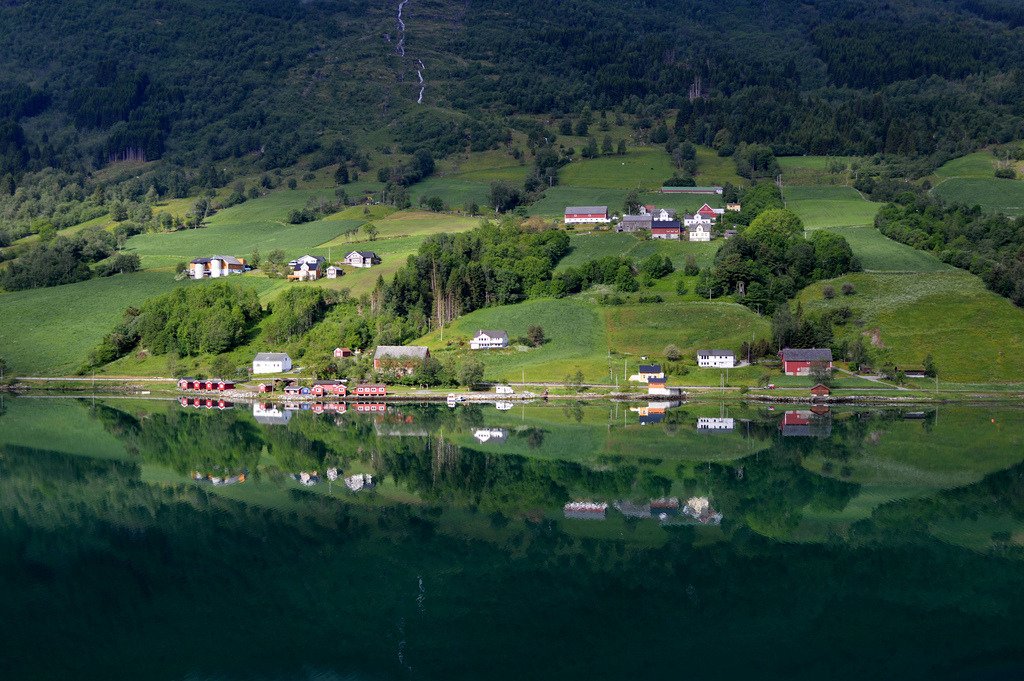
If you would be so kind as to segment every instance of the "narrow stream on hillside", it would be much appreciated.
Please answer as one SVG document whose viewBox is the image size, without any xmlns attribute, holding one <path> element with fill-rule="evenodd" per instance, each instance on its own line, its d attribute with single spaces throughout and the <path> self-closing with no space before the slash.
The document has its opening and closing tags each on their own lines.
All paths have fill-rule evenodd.
<svg viewBox="0 0 1024 681">
<path fill-rule="evenodd" d="M 398 5 L 397 15 L 398 33 L 398 41 L 396 45 L 396 53 L 403 58 L 406 56 L 405 39 L 406 25 L 403 16 L 404 7 L 410 0 L 402 0 Z M 419 86 L 419 91 L 417 101 L 418 104 L 422 104 L 425 91 L 425 81 L 423 74 L 425 67 L 421 59 L 417 59 L 418 68 L 416 70 Z"/>
</svg>

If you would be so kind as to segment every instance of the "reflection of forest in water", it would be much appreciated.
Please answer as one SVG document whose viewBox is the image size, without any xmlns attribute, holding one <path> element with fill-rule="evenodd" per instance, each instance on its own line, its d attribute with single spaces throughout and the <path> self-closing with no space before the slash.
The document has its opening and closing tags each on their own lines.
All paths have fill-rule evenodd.
<svg viewBox="0 0 1024 681">
<path fill-rule="evenodd" d="M 923 415 L 870 409 L 817 414 L 830 424 L 808 437 L 783 435 L 784 411 L 732 409 L 732 433 L 699 433 L 697 418 L 721 418 L 718 406 L 685 405 L 671 409 L 657 426 L 641 426 L 604 407 L 554 407 L 501 418 L 491 408 L 409 407 L 374 415 L 296 413 L 285 426 L 261 426 L 248 411 L 198 412 L 156 403 L 19 403 L 0 416 L 0 648 L 18 676 L 281 678 L 330 671 L 362 678 L 536 678 L 581 673 L 622 679 L 635 673 L 638 654 L 652 673 L 678 673 L 681 655 L 688 671 L 720 678 L 756 670 L 769 678 L 861 678 L 882 668 L 903 678 L 951 678 L 979 664 L 1017 665 L 1024 598 L 1019 582 L 1024 471 L 1016 414 L 951 410 Z M 724 517 L 719 527 L 671 525 L 610 512 L 605 523 L 564 520 L 560 507 L 573 499 L 644 501 L 707 494 Z M 331 467 L 372 473 L 383 484 L 358 494 L 341 487 L 300 488 L 288 474 Z M 246 484 L 220 489 L 189 482 L 192 470 L 248 471 Z M 74 439 L 34 442 L 33 428 L 74 431 Z M 507 430 L 505 439 L 481 442 L 473 434 L 482 428 Z M 56 639 L 63 642 L 61 655 L 40 654 Z M 589 449 L 558 456 L 574 441 Z M 701 445 L 718 459 L 700 460 Z M 622 446 L 635 439 L 639 455 Z"/>
</svg>

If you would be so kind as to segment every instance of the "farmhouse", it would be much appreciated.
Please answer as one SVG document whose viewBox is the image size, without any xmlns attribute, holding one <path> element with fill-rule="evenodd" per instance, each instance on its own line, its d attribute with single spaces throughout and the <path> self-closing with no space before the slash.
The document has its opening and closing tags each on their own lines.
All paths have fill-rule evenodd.
<svg viewBox="0 0 1024 681">
<path fill-rule="evenodd" d="M 664 379 L 665 375 L 660 365 L 654 364 L 641 364 L 638 369 L 638 373 L 630 376 L 629 380 L 635 382 L 648 383 L 649 379 L 654 378 Z"/>
<path fill-rule="evenodd" d="M 652 239 L 664 239 L 679 240 L 681 236 L 682 232 L 680 224 L 677 220 L 672 220 L 668 221 L 652 221 L 651 234 Z"/>
<path fill-rule="evenodd" d="M 313 382 L 312 393 L 316 397 L 329 396 L 345 397 L 347 393 L 347 389 L 345 385 L 339 381 L 335 380 L 321 380 Z"/>
<path fill-rule="evenodd" d="M 289 280 L 307 281 L 312 281 L 320 278 L 322 274 L 325 260 L 322 256 L 317 256 L 305 255 L 288 263 L 293 272 L 287 276 Z"/>
<path fill-rule="evenodd" d="M 339 347 L 334 349 L 333 356 L 336 358 L 347 358 L 353 355 L 352 351 L 348 348 Z"/>
<path fill-rule="evenodd" d="M 607 206 L 570 206 L 565 209 L 564 216 L 564 222 L 566 225 L 575 224 L 602 224 L 610 222 Z"/>
<path fill-rule="evenodd" d="M 191 261 L 188 272 L 190 277 L 194 279 L 211 278 L 218 278 L 245 272 L 245 260 L 229 256 L 213 256 L 208 258 L 197 258 Z"/>
<path fill-rule="evenodd" d="M 254 374 L 261 374 L 280 373 L 291 370 L 292 366 L 291 358 L 286 353 L 275 353 L 266 352 L 259 353 L 254 357 L 252 372 Z"/>
<path fill-rule="evenodd" d="M 361 268 L 369 268 L 382 262 L 380 258 L 374 251 L 354 251 L 345 256 L 344 263 L 351 266 Z"/>
<path fill-rule="evenodd" d="M 506 348 L 509 344 L 509 338 L 507 332 L 503 330 L 479 330 L 469 343 L 472 350 L 489 349 Z"/>
<path fill-rule="evenodd" d="M 783 370 L 786 375 L 795 376 L 807 376 L 817 369 L 831 370 L 833 360 L 831 350 L 818 348 L 802 349 L 785 348 L 779 353 L 783 363 Z"/>
<path fill-rule="evenodd" d="M 711 226 L 702 223 L 698 223 L 693 226 L 687 228 L 686 233 L 687 231 L 688 240 L 692 242 L 708 242 L 712 239 Z"/>
<path fill-rule="evenodd" d="M 653 221 L 668 221 L 676 219 L 676 213 L 675 209 L 665 208 L 657 208 L 652 205 L 644 205 L 640 207 L 640 214 L 643 215 L 650 216 Z"/>
<path fill-rule="evenodd" d="M 615 228 L 617 232 L 633 233 L 634 232 L 650 230 L 652 226 L 653 217 L 648 214 L 642 214 L 640 215 L 625 215 Z"/>
<path fill-rule="evenodd" d="M 514 394 L 513 388 L 507 385 L 495 385 L 495 393 L 501 395 L 510 395 Z"/>
<path fill-rule="evenodd" d="M 329 279 L 334 279 L 343 276 L 343 271 L 339 266 L 335 265 L 331 265 L 326 268 L 326 277 Z"/>
<path fill-rule="evenodd" d="M 732 351 L 724 350 L 700 350 L 697 354 L 698 366 L 708 368 L 735 368 L 735 356 Z"/>
<path fill-rule="evenodd" d="M 725 209 L 726 211 L 733 212 L 741 212 L 742 208 L 741 203 L 727 203 Z"/>
<path fill-rule="evenodd" d="M 425 346 L 378 346 L 374 356 L 374 370 L 379 371 L 388 371 L 410 375 L 422 367 L 424 363 L 430 356 L 429 349 Z"/>
</svg>

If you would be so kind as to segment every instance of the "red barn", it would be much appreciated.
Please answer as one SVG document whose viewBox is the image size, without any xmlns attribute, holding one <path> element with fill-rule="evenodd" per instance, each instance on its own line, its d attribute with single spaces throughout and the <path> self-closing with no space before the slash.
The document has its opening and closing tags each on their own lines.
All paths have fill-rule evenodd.
<svg viewBox="0 0 1024 681">
<path fill-rule="evenodd" d="M 577 224 L 598 224 L 610 222 L 607 206 L 570 206 L 565 209 L 564 214 L 564 222 L 566 225 Z"/>
<path fill-rule="evenodd" d="M 813 396 L 818 397 L 823 397 L 828 396 L 832 393 L 829 387 L 823 384 L 819 383 L 811 388 L 810 392 Z"/>
<path fill-rule="evenodd" d="M 231 390 L 235 388 L 234 382 L 222 379 L 217 382 L 216 389 L 220 391 Z"/>
<path fill-rule="evenodd" d="M 718 218 L 719 212 L 705 203 L 696 213 L 706 218 L 713 219 L 711 220 Z"/>
<path fill-rule="evenodd" d="M 383 384 L 361 384 L 356 387 L 355 395 L 360 396 L 386 396 L 386 386 Z"/>
<path fill-rule="evenodd" d="M 831 350 L 818 348 L 802 349 L 785 348 L 779 354 L 783 362 L 783 370 L 786 375 L 793 376 L 810 376 L 815 369 L 822 369 L 831 370 L 833 366 L 833 360 Z"/>
<path fill-rule="evenodd" d="M 188 390 L 192 388 L 193 382 L 195 379 L 189 377 L 177 379 L 177 385 L 180 390 Z"/>
<path fill-rule="evenodd" d="M 665 239 L 678 240 L 681 236 L 681 227 L 678 220 L 660 220 L 651 222 L 651 239 Z"/>
</svg>

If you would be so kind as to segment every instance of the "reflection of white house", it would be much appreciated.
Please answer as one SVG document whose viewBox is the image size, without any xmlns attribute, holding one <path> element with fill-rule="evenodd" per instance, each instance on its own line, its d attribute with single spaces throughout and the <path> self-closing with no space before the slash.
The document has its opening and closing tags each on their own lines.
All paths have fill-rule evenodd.
<svg viewBox="0 0 1024 681">
<path fill-rule="evenodd" d="M 478 440 L 481 444 L 489 442 L 506 442 L 508 435 L 508 430 L 501 428 L 483 428 L 481 429 L 475 429 L 473 433 L 474 438 Z"/>
<path fill-rule="evenodd" d="M 277 353 L 263 352 L 256 355 L 253 362 L 253 374 L 263 374 L 280 373 L 291 370 L 292 366 L 292 362 L 289 355 L 282 353 Z"/>
<path fill-rule="evenodd" d="M 697 429 L 700 431 L 730 431 L 734 429 L 734 418 L 712 417 L 699 417 L 697 423 Z"/>
<path fill-rule="evenodd" d="M 253 403 L 253 417 L 259 423 L 265 425 L 287 425 L 290 420 L 292 415 L 292 411 L 280 408 L 278 405 L 271 403 L 257 403 Z"/>
<path fill-rule="evenodd" d="M 376 264 L 380 264 L 381 260 L 379 256 L 374 252 L 370 251 L 353 251 L 346 256 L 344 260 L 345 264 L 355 267 L 364 268 L 369 268 Z"/>
<path fill-rule="evenodd" d="M 374 485 L 373 475 L 362 473 L 345 478 L 345 484 L 351 491 L 359 491 L 363 489 L 371 489 Z"/>
<path fill-rule="evenodd" d="M 507 332 L 503 330 L 478 330 L 477 334 L 470 340 L 470 346 L 472 350 L 506 348 L 509 344 L 509 338 Z"/>
<path fill-rule="evenodd" d="M 698 366 L 706 368 L 710 367 L 715 368 L 735 368 L 735 356 L 732 351 L 722 350 L 700 350 L 697 354 Z"/>
<path fill-rule="evenodd" d="M 496 401 L 495 404 L 496 409 L 500 411 L 508 411 L 512 409 L 514 405 L 514 402 L 502 401 Z"/>
</svg>

